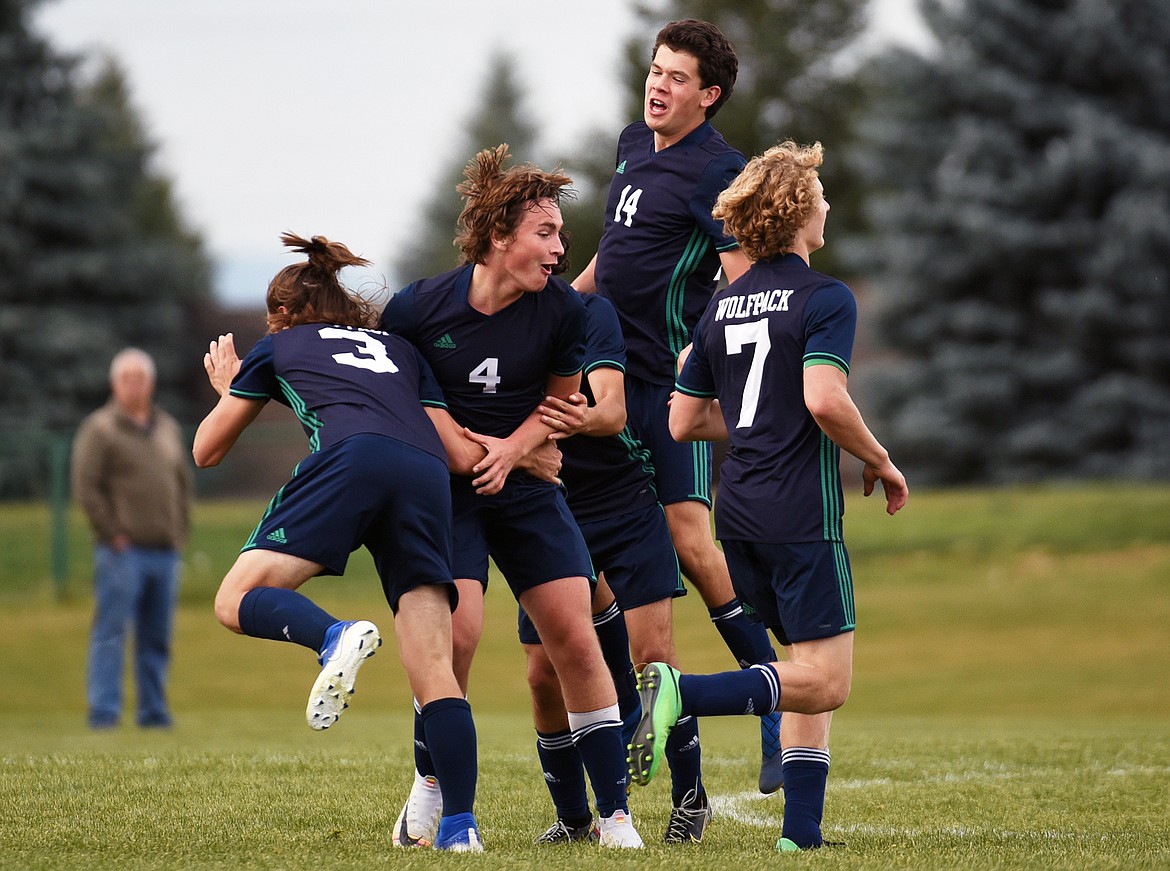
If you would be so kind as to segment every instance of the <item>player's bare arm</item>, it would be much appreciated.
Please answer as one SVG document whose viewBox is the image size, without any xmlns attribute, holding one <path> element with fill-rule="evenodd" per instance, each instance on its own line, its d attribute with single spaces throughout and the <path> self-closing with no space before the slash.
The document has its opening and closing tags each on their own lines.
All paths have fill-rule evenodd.
<svg viewBox="0 0 1170 871">
<path fill-rule="evenodd" d="M 582 293 L 592 293 L 596 291 L 595 273 L 596 257 L 596 253 L 586 267 L 571 283 L 574 289 Z"/>
<path fill-rule="evenodd" d="M 541 420 L 543 416 L 538 408 L 533 410 L 520 426 L 504 439 L 494 438 L 465 429 L 466 435 L 487 449 L 487 454 L 472 470 L 477 477 L 473 481 L 477 494 L 490 495 L 501 490 L 508 475 L 522 457 L 532 451 L 545 441 L 554 430 Z M 566 400 L 580 389 L 580 372 L 570 376 L 550 376 L 547 385 L 549 396 Z"/>
<path fill-rule="evenodd" d="M 723 273 L 728 282 L 735 281 L 744 274 L 751 265 L 751 261 L 739 247 L 729 250 L 720 252 L 719 257 Z"/>
<path fill-rule="evenodd" d="M 673 439 L 678 442 L 697 441 L 718 441 L 728 438 L 726 426 L 718 405 L 713 398 L 692 396 L 675 390 L 671 395 L 669 413 L 669 430 Z"/>
<path fill-rule="evenodd" d="M 577 434 L 597 437 L 615 435 L 624 429 L 627 419 L 625 398 L 624 375 L 620 370 L 607 367 L 600 367 L 587 374 L 589 386 L 594 398 L 594 404 L 590 406 L 582 394 L 574 394 L 568 401 L 549 396 L 539 408 L 544 423 L 555 430 L 548 438 L 555 440 Z"/>
<path fill-rule="evenodd" d="M 888 453 L 868 428 L 848 392 L 846 374 L 833 365 L 811 365 L 803 371 L 805 404 L 820 428 L 834 443 L 863 462 L 863 491 L 866 496 L 871 494 L 877 481 L 881 481 L 886 498 L 886 512 L 892 516 L 905 505 L 908 497 L 908 489 L 904 476 L 891 461 Z"/>
<path fill-rule="evenodd" d="M 449 467 L 452 474 L 471 477 L 474 465 L 482 459 L 486 452 L 481 444 L 467 437 L 462 426 L 458 424 L 446 409 L 426 405 L 424 409 L 435 428 L 447 453 Z"/>
<path fill-rule="evenodd" d="M 199 425 L 193 442 L 192 453 L 196 465 L 201 468 L 215 466 L 225 457 L 244 430 L 257 417 L 267 400 L 240 398 L 225 392 L 212 410 Z"/>
</svg>

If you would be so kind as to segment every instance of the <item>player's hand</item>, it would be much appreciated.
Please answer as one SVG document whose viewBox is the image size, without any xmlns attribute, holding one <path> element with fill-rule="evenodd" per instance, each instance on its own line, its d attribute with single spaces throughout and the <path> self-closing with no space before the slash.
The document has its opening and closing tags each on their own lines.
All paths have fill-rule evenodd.
<svg viewBox="0 0 1170 871">
<path fill-rule="evenodd" d="M 561 482 L 558 476 L 562 465 L 563 455 L 558 446 L 552 441 L 545 441 L 535 449 L 522 457 L 517 463 L 517 467 L 524 470 L 535 478 L 559 485 Z"/>
<path fill-rule="evenodd" d="M 212 387 L 221 396 L 227 393 L 232 381 L 239 370 L 241 362 L 234 348 L 234 337 L 231 332 L 220 336 L 218 341 L 214 340 L 209 343 L 209 352 L 205 354 L 203 359 L 204 367 Z"/>
<path fill-rule="evenodd" d="M 863 494 L 868 497 L 874 490 L 877 481 L 881 481 L 886 500 L 886 512 L 892 516 L 906 504 L 908 497 L 908 486 L 902 473 L 891 463 L 887 463 L 881 468 L 866 464 L 863 469 Z"/>
<path fill-rule="evenodd" d="M 554 430 L 549 436 L 549 440 L 557 440 L 569 437 L 581 431 L 586 425 L 589 408 L 587 398 L 579 392 L 570 395 L 567 400 L 548 395 L 538 408 L 543 423 Z"/>
<path fill-rule="evenodd" d="M 474 476 L 472 483 L 479 495 L 493 495 L 501 491 L 508 475 L 520 459 L 521 454 L 515 444 L 509 440 L 483 435 L 464 427 L 465 435 L 485 448 L 487 453 L 481 461 L 471 468 Z"/>
</svg>

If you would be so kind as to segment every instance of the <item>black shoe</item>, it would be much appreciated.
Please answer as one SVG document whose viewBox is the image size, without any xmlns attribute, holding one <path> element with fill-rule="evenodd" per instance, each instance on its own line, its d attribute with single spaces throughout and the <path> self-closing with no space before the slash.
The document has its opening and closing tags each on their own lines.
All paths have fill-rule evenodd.
<svg viewBox="0 0 1170 871">
<path fill-rule="evenodd" d="M 590 842 L 596 842 L 599 837 L 596 824 L 592 818 L 580 826 L 571 826 L 560 818 L 545 832 L 533 841 L 538 845 L 548 844 L 555 844 L 581 841 Z"/>
<path fill-rule="evenodd" d="M 705 794 L 700 795 L 696 789 L 692 789 L 684 797 L 679 806 L 672 808 L 664 841 L 668 843 L 700 843 L 707 827 L 712 818 L 712 812 Z"/>
</svg>

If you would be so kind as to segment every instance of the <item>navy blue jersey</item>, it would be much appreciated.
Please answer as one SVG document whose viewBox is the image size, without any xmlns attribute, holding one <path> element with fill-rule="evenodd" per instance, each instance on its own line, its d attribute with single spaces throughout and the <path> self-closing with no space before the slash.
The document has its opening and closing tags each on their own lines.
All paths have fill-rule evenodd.
<svg viewBox="0 0 1170 871">
<path fill-rule="evenodd" d="M 303 324 L 262 337 L 247 354 L 230 388 L 231 395 L 247 399 L 275 399 L 293 409 L 309 438 L 310 451 L 320 451 L 358 433 L 373 433 L 391 437 L 429 452 L 446 463 L 447 455 L 419 397 L 426 395 L 432 400 L 441 395 L 425 362 L 409 343 L 398 337 L 372 330 L 322 324 Z"/>
<path fill-rule="evenodd" d="M 839 449 L 823 434 L 804 404 L 803 368 L 819 364 L 835 365 L 848 375 L 856 323 L 856 302 L 850 290 L 839 281 L 814 271 L 798 256 L 793 254 L 754 264 L 746 274 L 714 297 L 695 330 L 693 351 L 678 378 L 677 390 L 698 397 L 718 397 L 732 447 L 720 468 L 720 485 L 715 507 L 717 537 L 769 543 L 840 541 L 844 508 L 839 472 Z"/>
<path fill-rule="evenodd" d="M 627 428 L 617 435 L 599 437 L 580 435 L 558 442 L 564 455 L 561 477 L 566 487 L 568 504 L 578 524 L 587 523 L 631 512 L 656 503 L 648 453 Z M 609 368 L 624 372 L 626 356 L 624 342 L 613 306 L 605 299 L 595 294 L 582 295 L 587 315 L 585 358 L 581 390 L 594 405 L 594 398 L 588 384 L 587 374 L 596 369 Z"/>
<path fill-rule="evenodd" d="M 616 307 L 627 346 L 629 374 L 657 384 L 673 385 L 677 355 L 690 340 L 691 333 L 713 292 L 720 265 L 718 252 L 739 247 L 710 214 L 716 199 L 746 164 L 743 155 L 728 145 L 711 125 L 705 122 L 680 141 L 657 153 L 654 148 L 654 133 L 641 121 L 628 126 L 619 137 L 616 169 L 609 191 L 607 211 L 595 266 L 596 291 L 611 300 Z"/>
<path fill-rule="evenodd" d="M 508 437 L 545 398 L 548 375 L 571 376 L 581 371 L 584 350 L 585 308 L 579 296 L 565 281 L 553 276 L 542 291 L 523 294 L 518 300 L 490 316 L 480 312 L 467 301 L 474 266 L 468 265 L 440 275 L 412 283 L 391 298 L 382 316 L 381 327 L 410 341 L 430 364 L 455 421 L 477 432 L 499 438 Z"/>
</svg>

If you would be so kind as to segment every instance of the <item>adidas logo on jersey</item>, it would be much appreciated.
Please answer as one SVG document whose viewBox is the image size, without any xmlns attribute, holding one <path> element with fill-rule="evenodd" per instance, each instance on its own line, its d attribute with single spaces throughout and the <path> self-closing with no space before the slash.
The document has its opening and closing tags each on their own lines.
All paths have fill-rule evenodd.
<svg viewBox="0 0 1170 871">
<path fill-rule="evenodd" d="M 626 166 L 626 162 L 627 161 L 623 160 L 616 169 L 615 174 L 623 174 Z"/>
<path fill-rule="evenodd" d="M 266 538 L 271 541 L 282 544 L 287 543 L 287 541 L 283 527 L 281 527 L 268 534 Z"/>
<path fill-rule="evenodd" d="M 447 349 L 456 349 L 456 344 L 448 332 L 447 332 L 433 343 L 434 348 Z"/>
</svg>

